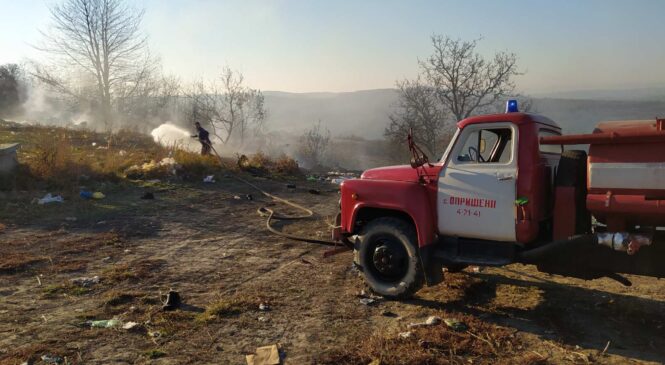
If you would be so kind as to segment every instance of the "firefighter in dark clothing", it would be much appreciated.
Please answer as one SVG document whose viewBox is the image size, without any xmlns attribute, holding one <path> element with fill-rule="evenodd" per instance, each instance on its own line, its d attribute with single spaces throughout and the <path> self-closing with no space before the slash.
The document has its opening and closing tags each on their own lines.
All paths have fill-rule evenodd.
<svg viewBox="0 0 665 365">
<path fill-rule="evenodd" d="M 209 137 L 209 132 L 203 128 L 201 126 L 199 122 L 196 122 L 195 124 L 197 131 L 197 135 L 191 136 L 194 137 L 198 137 L 198 139 L 202 146 L 201 150 L 201 154 L 204 155 L 210 155 L 212 146 Z"/>
</svg>

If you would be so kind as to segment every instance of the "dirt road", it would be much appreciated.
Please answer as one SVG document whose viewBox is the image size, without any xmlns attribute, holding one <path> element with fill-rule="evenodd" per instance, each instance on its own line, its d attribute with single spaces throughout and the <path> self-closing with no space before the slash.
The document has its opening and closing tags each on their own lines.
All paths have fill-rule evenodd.
<svg viewBox="0 0 665 365">
<path fill-rule="evenodd" d="M 0 196 L 5 207 L 0 216 L 6 227 L 0 235 L 0 364 L 40 363 L 43 355 L 57 356 L 73 364 L 197 363 L 242 364 L 255 347 L 279 343 L 287 364 L 328 363 L 367 363 L 378 358 L 382 364 L 403 363 L 407 354 L 411 363 L 591 363 L 612 364 L 665 362 L 665 281 L 631 276 L 634 285 L 628 288 L 608 279 L 589 282 L 540 274 L 529 266 L 513 265 L 506 268 L 448 274 L 445 284 L 422 290 L 415 299 L 402 302 L 377 300 L 369 305 L 360 304 L 360 294 L 365 288 L 347 253 L 323 259 L 324 247 L 282 239 L 266 232 L 255 209 L 270 202 L 236 181 L 225 177 L 210 185 L 157 184 L 146 188 L 138 186 L 109 187 L 106 200 L 81 202 L 73 195 L 62 205 L 31 205 L 28 193 Z M 256 180 L 262 186 L 276 194 L 310 206 L 323 216 L 335 214 L 337 194 L 329 190 L 320 195 L 308 194 L 309 183 L 299 182 L 295 193 L 275 180 Z M 410 338 L 398 339 L 398 333 L 407 331 L 407 324 L 422 321 L 432 315 L 464 322 L 465 330 L 454 330 L 443 324 L 430 328 L 414 329 Z M 315 237 L 328 235 L 323 219 L 292 224 L 284 229 Z M 160 295 L 171 289 L 179 292 L 185 305 L 173 313 L 161 311 Z M 134 329 L 92 328 L 85 321 L 111 319 L 139 323 Z M 99 276 L 100 282 L 86 287 L 74 284 L 71 279 Z M 153 190 L 156 200 L 139 200 L 145 189 Z M 253 194 L 254 200 L 234 199 L 234 195 Z M 276 204 L 275 209 L 289 211 Z"/>
</svg>

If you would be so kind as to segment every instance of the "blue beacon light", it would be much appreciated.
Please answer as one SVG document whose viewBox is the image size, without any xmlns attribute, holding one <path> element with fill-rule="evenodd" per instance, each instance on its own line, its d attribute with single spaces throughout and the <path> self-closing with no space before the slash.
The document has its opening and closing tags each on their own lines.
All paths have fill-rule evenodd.
<svg viewBox="0 0 665 365">
<path fill-rule="evenodd" d="M 517 100 L 508 100 L 506 104 L 506 113 L 508 113 L 519 112 Z"/>
</svg>

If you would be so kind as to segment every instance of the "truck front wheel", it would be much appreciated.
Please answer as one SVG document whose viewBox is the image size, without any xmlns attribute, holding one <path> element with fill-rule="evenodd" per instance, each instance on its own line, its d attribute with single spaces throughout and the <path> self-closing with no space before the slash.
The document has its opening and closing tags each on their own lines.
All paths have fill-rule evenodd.
<svg viewBox="0 0 665 365">
<path fill-rule="evenodd" d="M 384 217 L 370 221 L 359 236 L 357 251 L 358 263 L 361 267 L 365 279 L 373 291 L 382 296 L 396 299 L 409 297 L 419 290 L 424 285 L 424 275 L 418 254 L 416 234 L 412 226 L 400 218 Z"/>
</svg>

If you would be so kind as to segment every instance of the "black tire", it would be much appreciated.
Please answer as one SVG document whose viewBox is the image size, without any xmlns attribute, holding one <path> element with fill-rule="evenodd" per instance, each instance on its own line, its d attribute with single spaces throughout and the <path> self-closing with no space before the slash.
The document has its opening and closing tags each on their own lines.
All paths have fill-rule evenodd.
<svg viewBox="0 0 665 365">
<path fill-rule="evenodd" d="M 361 269 L 366 282 L 375 293 L 388 298 L 399 299 L 410 297 L 424 285 L 424 275 L 418 252 L 416 234 L 412 225 L 401 219 L 389 217 L 375 219 L 369 222 L 358 237 L 357 262 Z"/>
<path fill-rule="evenodd" d="M 562 153 L 557 170 L 555 182 L 555 186 L 568 187 L 576 187 L 575 199 L 576 221 L 575 234 L 582 234 L 590 232 L 591 228 L 591 217 L 589 212 L 586 207 L 587 185 L 587 153 L 582 150 L 570 150 Z"/>
</svg>

